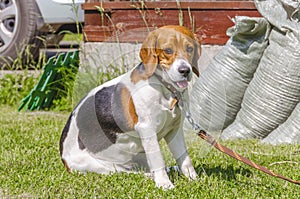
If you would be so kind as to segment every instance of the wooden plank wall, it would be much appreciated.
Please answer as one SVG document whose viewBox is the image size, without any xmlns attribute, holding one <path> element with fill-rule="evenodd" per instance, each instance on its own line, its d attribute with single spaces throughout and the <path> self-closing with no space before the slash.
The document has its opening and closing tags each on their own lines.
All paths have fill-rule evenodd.
<svg viewBox="0 0 300 199">
<path fill-rule="evenodd" d="M 203 44 L 224 44 L 228 39 L 226 32 L 227 28 L 233 25 L 232 19 L 236 16 L 247 16 L 256 17 L 260 16 L 254 5 L 253 1 L 199 1 L 201 0 L 175 2 L 177 0 L 169 1 L 147 1 L 143 2 L 137 1 L 113 1 L 87 0 L 82 6 L 85 11 L 85 20 L 84 33 L 86 42 L 101 42 L 105 41 L 118 42 L 131 42 L 135 43 L 143 41 L 149 31 L 164 25 L 177 25 L 181 24 L 192 29 Z"/>
</svg>

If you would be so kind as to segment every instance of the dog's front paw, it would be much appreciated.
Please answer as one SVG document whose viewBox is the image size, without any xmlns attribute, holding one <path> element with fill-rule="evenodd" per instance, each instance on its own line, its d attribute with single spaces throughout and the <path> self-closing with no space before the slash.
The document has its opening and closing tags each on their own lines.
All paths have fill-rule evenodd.
<svg viewBox="0 0 300 199">
<path fill-rule="evenodd" d="M 190 157 L 186 154 L 187 155 L 183 156 L 177 160 L 177 162 L 180 168 L 182 174 L 186 177 L 191 180 L 193 180 L 197 179 L 198 176 L 192 164 Z"/>
<path fill-rule="evenodd" d="M 195 170 L 193 166 L 183 166 L 181 169 L 181 171 L 188 179 L 193 180 L 197 179 L 198 175 Z"/>
<path fill-rule="evenodd" d="M 156 187 L 161 188 L 164 190 L 166 190 L 174 188 L 174 186 L 170 180 L 165 170 L 166 169 L 162 169 L 162 170 L 155 171 L 154 174 L 154 179 Z"/>
<path fill-rule="evenodd" d="M 169 179 L 165 181 L 161 181 L 157 182 L 157 180 L 155 183 L 156 187 L 161 188 L 164 190 L 173 189 L 174 187 L 173 183 L 169 180 Z"/>
</svg>

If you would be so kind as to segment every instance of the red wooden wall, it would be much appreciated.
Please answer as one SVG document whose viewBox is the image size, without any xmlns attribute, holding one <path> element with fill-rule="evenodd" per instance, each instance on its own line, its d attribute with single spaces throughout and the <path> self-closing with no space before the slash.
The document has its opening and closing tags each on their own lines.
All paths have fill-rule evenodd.
<svg viewBox="0 0 300 199">
<path fill-rule="evenodd" d="M 190 1 L 185 0 L 180 2 L 172 1 L 148 1 L 144 2 L 138 1 L 106 1 L 88 0 L 81 6 L 85 11 L 85 24 L 84 29 L 85 41 L 92 42 L 101 42 L 105 41 L 120 42 L 142 42 L 148 32 L 158 27 L 165 25 L 178 25 L 181 23 L 191 29 L 196 33 L 202 44 L 223 44 L 227 42 L 226 30 L 233 25 L 232 18 L 239 15 L 244 16 L 260 16 L 254 5 L 253 1 L 202 1 L 198 0 Z"/>
</svg>

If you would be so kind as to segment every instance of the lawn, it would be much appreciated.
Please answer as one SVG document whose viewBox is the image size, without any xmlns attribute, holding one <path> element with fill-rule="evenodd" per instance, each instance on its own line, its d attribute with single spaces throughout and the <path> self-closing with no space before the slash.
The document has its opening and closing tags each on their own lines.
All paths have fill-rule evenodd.
<svg viewBox="0 0 300 199">
<path fill-rule="evenodd" d="M 298 186 L 267 175 L 249 167 L 213 149 L 203 157 L 199 148 L 203 144 L 197 136 L 189 138 L 189 151 L 200 178 L 196 181 L 191 182 L 173 172 L 170 176 L 176 187 L 172 190 L 166 191 L 155 188 L 153 181 L 140 174 L 117 174 L 106 176 L 93 173 L 82 174 L 66 172 L 60 159 L 58 146 L 61 131 L 68 116 L 67 112 L 17 112 L 15 108 L 1 105 L 0 110 L 0 137 L 0 198 L 281 198 L 299 198 L 300 194 Z M 270 169 L 291 178 L 300 180 L 300 172 L 299 168 L 300 158 L 300 146 L 288 145 L 275 147 L 259 144 L 256 140 L 251 141 L 223 142 L 223 144 L 235 150 L 241 154 Z M 161 144 L 169 166 L 175 163 L 171 159 L 164 143 Z"/>
</svg>

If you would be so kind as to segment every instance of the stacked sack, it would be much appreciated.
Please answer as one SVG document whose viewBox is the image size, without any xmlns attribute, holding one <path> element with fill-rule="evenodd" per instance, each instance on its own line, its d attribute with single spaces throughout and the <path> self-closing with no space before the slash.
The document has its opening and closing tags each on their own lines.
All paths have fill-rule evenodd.
<svg viewBox="0 0 300 199">
<path fill-rule="evenodd" d="M 191 108 L 193 116 L 203 129 L 210 131 L 214 131 L 223 130 L 222 139 L 237 139 L 256 138 L 263 139 L 263 142 L 272 144 L 300 142 L 300 20 L 300 2 L 287 0 L 256 0 L 255 3 L 258 10 L 264 18 L 235 17 L 235 26 L 229 29 L 228 33 L 231 37 L 218 55 L 217 54 L 208 67 L 202 74 L 195 84 L 191 96 Z"/>
<path fill-rule="evenodd" d="M 285 122 L 297 105 L 300 99 L 300 24 L 299 6 L 299 1 L 297 5 L 290 5 L 291 1 L 268 0 L 270 1 L 257 0 L 256 5 L 259 11 L 269 22 L 273 27 L 269 39 L 269 45 L 265 50 L 256 72 L 245 93 L 241 108 L 234 122 L 223 131 L 222 138 L 226 139 L 247 138 L 264 138 L 267 136 L 281 124 Z"/>
<path fill-rule="evenodd" d="M 190 105 L 192 114 L 198 124 L 207 131 L 213 131 L 213 132 L 221 130 L 230 124 L 234 120 L 237 113 L 239 111 L 241 102 L 245 91 L 254 74 L 263 53 L 268 44 L 268 35 L 270 31 L 270 26 L 264 18 L 253 18 L 240 16 L 235 18 L 234 21 L 235 25 L 228 29 L 227 34 L 231 37 L 226 44 L 221 50 L 213 59 L 197 81 L 194 86 L 191 94 Z"/>
<path fill-rule="evenodd" d="M 261 142 L 273 144 L 288 143 L 300 143 L 300 106 L 299 97 L 298 99 L 298 103 L 294 110 L 293 110 L 291 114 L 285 122 L 281 124 L 272 132 L 265 138 Z M 288 13 L 292 13 L 287 17 L 289 17 L 292 22 L 291 21 L 293 32 L 296 33 L 294 37 L 298 37 L 298 43 L 294 43 L 295 49 L 295 50 L 298 49 L 298 59 L 299 57 L 299 50 L 300 20 L 300 3 L 298 2 L 294 2 L 288 1 L 290 2 L 283 2 L 283 5 L 286 9 Z M 297 76 L 299 76 L 300 70 L 300 60 L 297 61 L 299 62 L 295 64 L 298 66 L 298 71 L 296 75 Z M 297 87 L 300 87 L 299 83 Z M 274 21 L 275 25 L 276 21 Z"/>
</svg>

